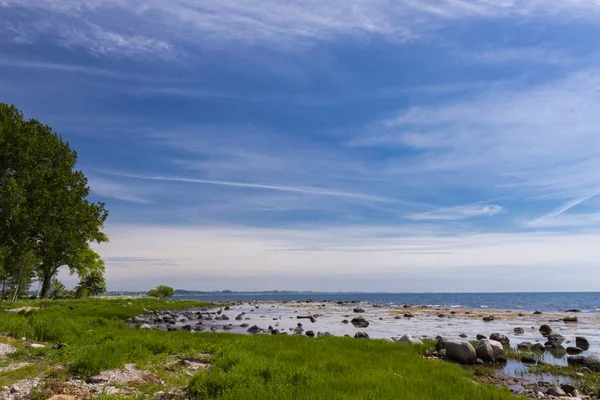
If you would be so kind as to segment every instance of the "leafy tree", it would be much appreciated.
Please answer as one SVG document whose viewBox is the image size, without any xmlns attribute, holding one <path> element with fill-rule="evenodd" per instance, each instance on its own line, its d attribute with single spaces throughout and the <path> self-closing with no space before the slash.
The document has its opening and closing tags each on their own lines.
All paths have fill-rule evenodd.
<svg viewBox="0 0 600 400">
<path fill-rule="evenodd" d="M 55 299 L 63 297 L 64 293 L 66 292 L 66 288 L 64 284 L 59 280 L 55 278 L 53 279 L 52 279 L 49 291 L 50 297 L 55 298 Z"/>
<path fill-rule="evenodd" d="M 166 297 L 170 297 L 174 295 L 175 293 L 174 289 L 173 288 L 168 286 L 161 285 L 154 289 L 150 290 L 147 294 L 147 296 L 152 297 L 163 299 Z"/>
<path fill-rule="evenodd" d="M 92 203 L 87 200 L 90 191 L 87 180 L 83 173 L 75 170 L 77 155 L 64 140 L 49 127 L 35 120 L 25 120 L 21 112 L 14 107 L 0 103 L 0 247 L 6 248 L 7 254 L 4 270 L 12 276 L 24 276 L 19 266 L 26 252 L 34 251 L 39 260 L 37 274 L 42 284 L 41 297 L 48 297 L 53 279 L 61 267 L 67 266 L 71 273 L 76 272 L 81 276 L 86 276 L 90 253 L 89 242 L 107 242 L 107 236 L 101 231 L 108 214 L 103 203 Z"/>
<path fill-rule="evenodd" d="M 106 292 L 107 291 L 107 287 L 105 279 L 101 271 L 96 269 L 97 270 L 93 270 L 83 277 L 80 282 L 76 289 L 77 296 L 96 296 Z"/>
</svg>

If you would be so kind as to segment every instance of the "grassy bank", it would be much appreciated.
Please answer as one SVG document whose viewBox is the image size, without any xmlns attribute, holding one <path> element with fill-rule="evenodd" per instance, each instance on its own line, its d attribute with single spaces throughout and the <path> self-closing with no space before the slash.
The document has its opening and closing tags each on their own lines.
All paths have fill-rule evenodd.
<svg viewBox="0 0 600 400">
<path fill-rule="evenodd" d="M 1 313 L 0 330 L 13 338 L 25 338 L 51 344 L 58 342 L 69 345 L 61 349 L 44 348 L 40 349 L 27 348 L 15 341 L 20 350 L 3 361 L 2 365 L 22 361 L 30 362 L 29 366 L 3 375 L 0 384 L 4 385 L 27 376 L 38 375 L 50 380 L 63 381 L 72 376 L 88 377 L 107 369 L 118 368 L 129 362 L 158 375 L 165 384 L 150 383 L 137 387 L 143 395 L 176 387 L 184 388 L 187 398 L 206 399 L 390 399 L 513 399 L 508 391 L 474 383 L 471 375 L 455 365 L 426 360 L 422 356 L 424 348 L 381 341 L 328 337 L 314 339 L 290 336 L 250 336 L 230 334 L 146 331 L 127 328 L 124 320 L 150 310 L 190 307 L 199 303 L 145 300 L 83 300 L 0 304 L 3 309 L 21 306 L 41 306 L 41 310 L 15 314 Z M 198 357 L 200 353 L 211 360 L 212 367 L 189 376 L 181 370 L 165 367 L 173 357 Z"/>
</svg>

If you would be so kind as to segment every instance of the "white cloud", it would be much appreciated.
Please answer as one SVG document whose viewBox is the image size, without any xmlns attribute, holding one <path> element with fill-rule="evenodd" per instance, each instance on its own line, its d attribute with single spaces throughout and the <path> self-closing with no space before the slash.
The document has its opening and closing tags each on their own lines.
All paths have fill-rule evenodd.
<svg viewBox="0 0 600 400">
<path fill-rule="evenodd" d="M 126 186 L 120 183 L 97 177 L 88 177 L 91 192 L 96 195 L 103 198 L 110 198 L 135 203 L 150 203 L 149 199 L 142 197 L 133 189 L 129 186 Z"/>
<path fill-rule="evenodd" d="M 130 279 L 133 287 L 141 272 L 148 285 L 185 277 L 185 287 L 219 289 L 224 287 L 210 282 L 247 276 L 278 276 L 279 287 L 267 287 L 271 289 L 294 286 L 291 282 L 302 277 L 315 279 L 314 287 L 323 287 L 317 283 L 323 277 L 352 277 L 365 279 L 375 276 L 408 276 L 417 280 L 434 275 L 452 276 L 455 282 L 469 282 L 468 277 L 475 272 L 495 269 L 512 271 L 515 267 L 524 274 L 542 265 L 548 268 L 548 273 L 564 265 L 585 267 L 596 264 L 598 253 L 597 246 L 600 236 L 597 232 L 567 235 L 509 233 L 449 235 L 453 232 L 433 231 L 428 232 L 420 226 L 394 228 L 378 227 L 362 227 L 294 229 L 223 227 L 188 228 L 172 226 L 127 226 L 109 225 L 108 231 L 111 241 L 98 247 L 99 253 L 108 260 L 107 269 L 108 279 L 114 282 L 124 282 Z M 481 280 L 474 286 L 452 286 L 450 290 L 485 291 L 492 286 L 510 288 L 515 278 L 514 273 L 508 273 L 502 282 Z M 168 260 L 169 266 L 162 261 L 138 263 L 110 262 L 115 259 L 122 260 L 130 258 L 154 260 Z M 444 281 L 436 282 L 435 278 L 429 283 L 428 290 L 449 290 Z M 365 289 L 357 278 L 354 287 L 330 288 L 336 290 Z M 309 290 L 314 288 L 305 285 L 299 289 Z M 236 288 L 244 289 L 243 281 Z"/>
<path fill-rule="evenodd" d="M 483 216 L 493 216 L 498 214 L 503 211 L 503 207 L 493 204 L 475 204 L 471 205 L 468 205 L 453 207 L 442 208 L 427 212 L 412 214 L 406 217 L 408 219 L 417 221 L 436 220 L 444 220 L 451 221 Z"/>
<path fill-rule="evenodd" d="M 593 70 L 576 73 L 558 81 L 535 86 L 491 89 L 484 94 L 459 102 L 403 109 L 391 116 L 369 126 L 365 135 L 354 139 L 354 145 L 371 146 L 394 146 L 410 150 L 407 157 L 388 167 L 386 174 L 405 179 L 422 180 L 429 186 L 437 185 L 441 187 L 458 186 L 469 187 L 527 198 L 578 198 L 596 190 L 600 185 L 600 177 L 592 171 L 600 170 L 600 135 L 597 130 L 600 125 L 600 72 Z"/>
<path fill-rule="evenodd" d="M 326 2 L 318 1 L 237 0 L 225 2 L 218 0 L 150 0 L 143 2 L 135 0 L 3 0 L 1 4 L 6 8 L 17 7 L 31 12 L 29 21 L 19 21 L 21 26 L 13 27 L 13 31 L 33 33 L 53 36 L 64 44 L 81 46 L 95 52 L 133 54 L 156 53 L 162 56 L 172 54 L 173 46 L 186 47 L 218 47 L 231 42 L 272 45 L 291 50 L 318 42 L 374 35 L 397 41 L 413 40 L 453 21 L 471 18 L 501 18 L 513 16 L 536 18 L 547 16 L 559 16 L 563 19 L 576 18 L 594 20 L 600 16 L 600 7 L 596 0 L 578 0 L 550 2 L 541 0 L 511 0 L 507 1 L 477 0 L 470 1 L 458 0 L 334 0 Z M 25 37 L 21 34 L 14 39 Z"/>
</svg>

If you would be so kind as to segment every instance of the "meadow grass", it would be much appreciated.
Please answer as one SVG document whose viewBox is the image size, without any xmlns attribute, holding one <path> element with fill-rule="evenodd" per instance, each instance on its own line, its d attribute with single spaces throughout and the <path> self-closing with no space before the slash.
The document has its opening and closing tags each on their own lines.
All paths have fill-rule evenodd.
<svg viewBox="0 0 600 400">
<path fill-rule="evenodd" d="M 31 359 L 33 351 L 41 361 L 30 370 L 15 372 L 15 376 L 21 377 L 25 374 L 46 374 L 64 380 L 71 376 L 91 377 L 103 370 L 122 367 L 125 363 L 134 363 L 155 373 L 168 385 L 185 387 L 187 399 L 401 399 L 406 400 L 429 399 L 467 400 L 480 399 L 515 399 L 507 390 L 475 383 L 473 374 L 455 365 L 424 359 L 425 347 L 374 340 L 328 337 L 312 339 L 296 336 L 240 335 L 220 333 L 191 333 L 183 331 L 171 332 L 138 330 L 128 327 L 124 320 L 151 310 L 183 308 L 201 305 L 193 302 L 173 302 L 153 300 L 90 300 L 27 302 L 19 304 L 0 303 L 0 309 L 26 305 L 41 306 L 41 310 L 23 313 L 1 315 L 0 330 L 13 337 L 69 345 L 61 349 L 21 349 L 10 357 L 15 360 Z M 167 360 L 178 357 L 195 356 L 209 353 L 213 364 L 208 371 L 201 370 L 190 378 L 180 370 L 173 371 L 165 368 Z M 139 388 L 147 394 L 161 389 L 154 384 Z M 104 396 L 97 399 L 111 400 L 117 397 Z"/>
</svg>

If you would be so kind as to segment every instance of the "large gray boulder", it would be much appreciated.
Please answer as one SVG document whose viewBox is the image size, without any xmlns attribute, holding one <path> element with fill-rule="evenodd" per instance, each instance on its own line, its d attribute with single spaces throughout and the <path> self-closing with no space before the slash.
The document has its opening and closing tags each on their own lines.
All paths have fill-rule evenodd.
<svg viewBox="0 0 600 400">
<path fill-rule="evenodd" d="M 539 330 L 542 335 L 542 336 L 546 336 L 550 334 L 552 332 L 552 328 L 548 325 L 544 324 L 545 325 L 541 325 L 541 328 L 540 326 Z"/>
<path fill-rule="evenodd" d="M 447 358 L 458 363 L 466 365 L 475 364 L 477 359 L 477 355 L 475 350 L 473 346 L 468 342 L 459 340 L 447 339 L 440 339 L 436 347 L 441 347 L 441 349 L 445 350 L 445 354 Z"/>
<path fill-rule="evenodd" d="M 396 340 L 396 342 L 401 343 L 418 344 L 423 344 L 423 342 L 419 339 L 417 338 L 413 338 L 410 334 L 406 334 Z"/>
<path fill-rule="evenodd" d="M 559 344 L 561 344 L 565 339 L 563 336 L 558 333 L 554 332 L 547 334 L 547 338 L 548 342 L 554 345 Z"/>
<path fill-rule="evenodd" d="M 479 342 L 476 348 L 476 356 L 485 362 L 491 362 L 495 361 L 496 357 L 500 356 L 503 351 L 503 347 L 501 343 L 493 340 L 484 339 Z"/>
<path fill-rule="evenodd" d="M 510 341 L 506 336 L 499 333 L 494 333 L 490 335 L 490 339 L 494 341 L 500 342 L 503 345 L 510 345 Z"/>
<path fill-rule="evenodd" d="M 362 316 L 360 317 L 356 317 L 351 320 L 351 322 L 355 327 L 364 328 L 368 327 L 369 326 L 369 322 L 363 317 Z"/>
<path fill-rule="evenodd" d="M 600 357 L 596 355 L 592 355 L 588 356 L 570 356 L 567 360 L 569 365 L 572 365 L 585 367 L 597 372 L 600 372 Z"/>
</svg>

